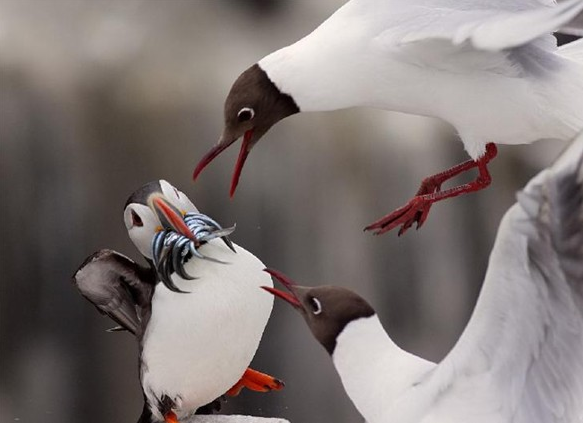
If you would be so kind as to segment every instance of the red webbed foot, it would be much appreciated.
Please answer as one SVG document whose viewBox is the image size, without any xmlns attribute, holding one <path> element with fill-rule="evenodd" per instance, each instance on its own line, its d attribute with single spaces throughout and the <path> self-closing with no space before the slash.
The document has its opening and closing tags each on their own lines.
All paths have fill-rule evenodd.
<svg viewBox="0 0 583 423">
<path fill-rule="evenodd" d="M 278 391 L 284 388 L 284 382 L 267 374 L 248 368 L 240 379 L 226 394 L 229 396 L 237 396 L 243 388 L 246 388 L 258 392 Z"/>
</svg>

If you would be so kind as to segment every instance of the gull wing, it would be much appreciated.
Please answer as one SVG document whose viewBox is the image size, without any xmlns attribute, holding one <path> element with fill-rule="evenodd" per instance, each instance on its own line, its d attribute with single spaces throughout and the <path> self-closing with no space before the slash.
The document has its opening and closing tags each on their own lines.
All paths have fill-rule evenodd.
<svg viewBox="0 0 583 423">
<path fill-rule="evenodd" d="M 518 196 L 519 201 L 507 212 L 500 226 L 482 290 L 472 317 L 457 344 L 441 363 L 428 375 L 419 388 L 429 390 L 424 398 L 430 398 L 433 403 L 432 412 L 423 422 L 450 421 L 536 423 L 583 422 L 583 135 L 572 143 L 553 166 L 537 175 Z"/>
<path fill-rule="evenodd" d="M 117 252 L 105 249 L 97 252 L 89 256 L 73 276 L 73 282 L 82 295 L 94 305 L 100 313 L 107 315 L 124 328 L 134 334 L 139 334 L 141 310 L 148 307 L 156 280 L 154 271 L 149 268 L 142 267 L 127 257 Z"/>
<path fill-rule="evenodd" d="M 495 1 L 454 2 L 450 0 L 425 0 L 393 7 L 386 26 L 387 30 L 379 34 L 378 41 L 387 48 L 392 48 L 431 41 L 442 40 L 454 45 L 470 44 L 476 50 L 496 52 L 522 46 L 542 37 L 552 40 L 550 33 L 566 26 L 583 11 L 583 0 L 567 0 L 551 7 L 552 2 L 514 1 L 499 2 Z"/>
</svg>

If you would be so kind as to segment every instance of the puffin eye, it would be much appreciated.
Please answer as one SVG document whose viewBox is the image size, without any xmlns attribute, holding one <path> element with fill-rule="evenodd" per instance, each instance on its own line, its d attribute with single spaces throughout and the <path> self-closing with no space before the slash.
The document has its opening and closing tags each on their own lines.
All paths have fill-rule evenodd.
<svg viewBox="0 0 583 423">
<path fill-rule="evenodd" d="M 238 112 L 237 117 L 239 122 L 243 122 L 251 120 L 254 117 L 255 113 L 253 109 L 248 107 L 244 107 Z"/>
<path fill-rule="evenodd" d="M 131 210 L 132 224 L 134 226 L 142 227 L 143 226 L 143 222 L 139 215 L 133 210 Z"/>
<path fill-rule="evenodd" d="M 319 315 L 322 311 L 322 307 L 320 302 L 317 298 L 313 297 L 311 298 L 310 298 L 309 302 L 312 309 L 312 313 L 315 315 Z"/>
</svg>

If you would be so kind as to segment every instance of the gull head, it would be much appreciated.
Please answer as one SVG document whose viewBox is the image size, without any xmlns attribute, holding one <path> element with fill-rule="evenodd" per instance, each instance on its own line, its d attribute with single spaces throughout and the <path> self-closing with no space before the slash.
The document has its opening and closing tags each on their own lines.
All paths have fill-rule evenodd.
<svg viewBox="0 0 583 423">
<path fill-rule="evenodd" d="M 224 127 L 221 137 L 215 146 L 200 160 L 193 173 L 193 179 L 197 178 L 204 168 L 216 157 L 241 137 L 244 137 L 231 181 L 230 196 L 234 195 L 244 165 L 250 151 L 263 135 L 275 124 L 286 117 L 300 112 L 292 97 L 280 91 L 257 63 L 243 72 L 234 83 L 226 99 L 224 107 Z"/>
<path fill-rule="evenodd" d="M 352 291 L 341 287 L 332 286 L 310 287 L 299 286 L 292 280 L 277 270 L 264 269 L 268 273 L 283 285 L 288 292 L 269 287 L 262 288 L 293 306 L 304 318 L 313 335 L 327 351 L 331 356 L 336 346 L 337 337 L 349 323 L 357 319 L 369 317 L 375 314 L 374 309 L 361 297 Z"/>
</svg>

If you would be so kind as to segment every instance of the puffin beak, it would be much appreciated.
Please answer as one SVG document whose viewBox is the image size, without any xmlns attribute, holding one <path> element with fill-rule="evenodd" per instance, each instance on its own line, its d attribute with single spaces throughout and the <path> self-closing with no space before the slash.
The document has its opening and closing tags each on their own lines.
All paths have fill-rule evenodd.
<svg viewBox="0 0 583 423">
<path fill-rule="evenodd" d="M 198 243 L 198 241 L 194 236 L 186 224 L 183 217 L 182 213 L 172 205 L 161 195 L 157 195 L 151 198 L 151 206 L 157 215 L 160 221 L 164 227 L 182 235 Z"/>
<path fill-rule="evenodd" d="M 284 285 L 287 290 L 290 291 L 289 293 L 281 291 L 271 287 L 262 286 L 261 288 L 272 294 L 277 297 L 281 298 L 290 304 L 297 309 L 302 309 L 303 307 L 295 292 L 296 283 L 288 277 L 276 270 L 267 268 L 263 270 L 268 273 L 283 285 Z"/>
<path fill-rule="evenodd" d="M 242 145 L 239 154 L 231 181 L 230 194 L 231 199 L 233 197 L 237 187 L 243 167 L 249 153 L 257 141 L 254 136 L 254 128 L 251 128 L 244 133 Z M 221 153 L 237 140 L 237 138 L 231 139 L 223 135 L 217 144 L 208 152 L 202 158 L 197 165 L 193 173 L 193 180 L 196 180 L 203 169 Z"/>
</svg>

